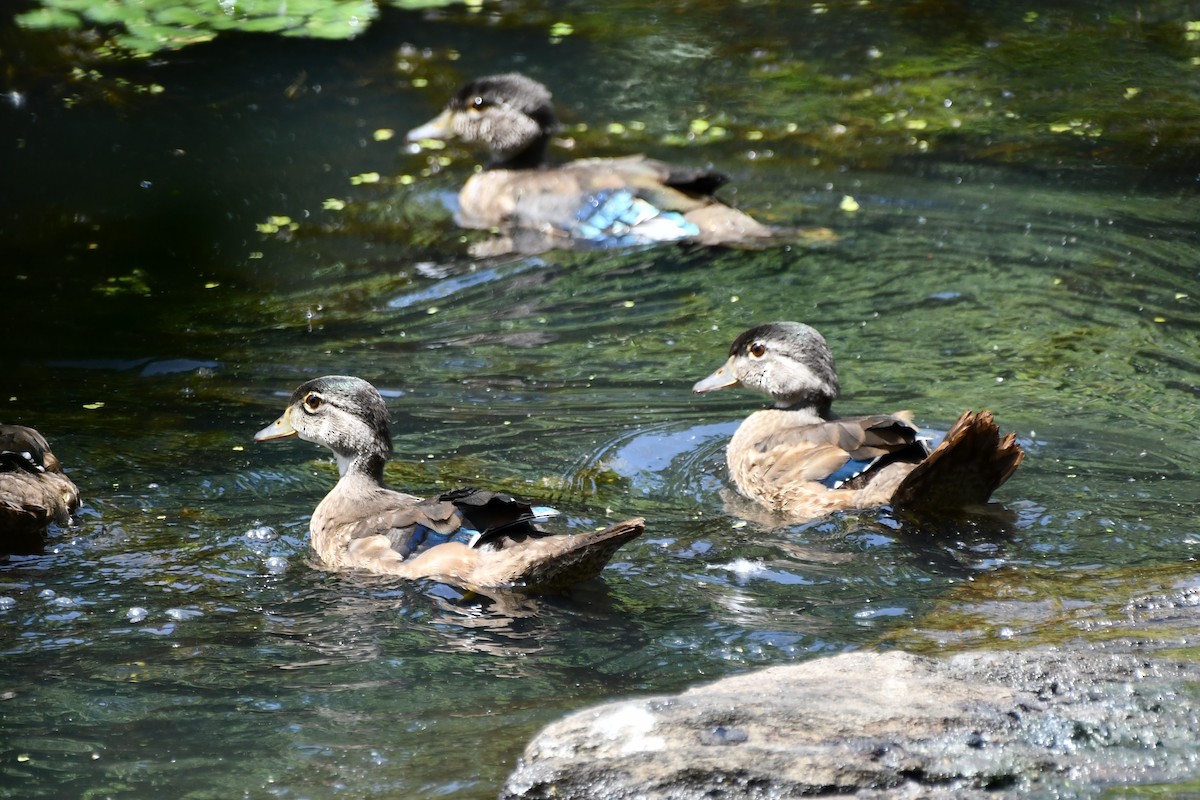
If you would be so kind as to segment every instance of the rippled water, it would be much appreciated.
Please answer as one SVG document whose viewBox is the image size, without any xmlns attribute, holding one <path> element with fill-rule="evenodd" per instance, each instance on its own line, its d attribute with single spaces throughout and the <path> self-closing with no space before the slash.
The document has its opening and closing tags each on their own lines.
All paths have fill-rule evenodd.
<svg viewBox="0 0 1200 800">
<path fill-rule="evenodd" d="M 913 626 L 981 575 L 1019 595 L 1028 572 L 1066 589 L 1082 572 L 1192 561 L 1200 544 L 1194 469 L 1200 354 L 1194 193 L 1140 183 L 941 162 L 897 172 L 818 169 L 798 158 L 748 159 L 737 149 L 662 151 L 664 157 L 713 160 L 735 176 L 741 207 L 783 224 L 829 225 L 839 243 L 750 251 L 671 248 L 473 263 L 437 198 L 470 170 L 465 159 L 412 186 L 351 186 L 352 174 L 413 172 L 424 160 L 369 134 L 420 122 L 433 110 L 392 85 L 386 35 L 416 37 L 408 15 L 356 45 L 239 43 L 183 53 L 150 70 L 169 89 L 160 100 L 122 107 L 93 102 L 67 110 L 49 91 L 6 113 L 13 123 L 3 166 L 24 190 L 0 200 L 9 289 L 3 419 L 37 425 L 48 437 L 87 499 L 80 525 L 51 536 L 45 553 L 0 563 L 0 797 L 492 797 L 531 733 L 563 713 L 602 699 L 676 689 L 732 672 L 865 645 Z M 692 398 L 689 386 L 717 366 L 740 329 L 768 319 L 803 319 L 827 335 L 841 368 L 844 413 L 913 409 L 921 424 L 944 430 L 964 407 L 991 407 L 1028 449 L 1027 461 L 998 495 L 1008 512 L 949 527 L 861 512 L 791 527 L 736 503 L 724 474 L 723 442 L 759 399 L 740 392 Z M 598 582 L 564 598 L 483 606 L 444 587 L 325 574 L 306 561 L 306 518 L 337 475 L 326 454 L 308 443 L 251 443 L 302 379 L 331 372 L 363 375 L 383 389 L 393 414 L 397 453 L 388 480 L 417 493 L 471 482 L 559 505 L 575 530 L 618 516 L 645 515 L 650 525 Z M 462 70 L 512 67 L 477 30 Z M 294 237 L 260 235 L 254 226 L 277 213 L 302 222 Z M 671 97 L 652 97 L 647 119 L 669 114 Z M 320 210 L 326 197 L 349 198 L 346 215 Z M 602 125 L 593 113 L 575 92 L 572 115 Z M 284 94 L 302 71 L 306 94 Z"/>
</svg>

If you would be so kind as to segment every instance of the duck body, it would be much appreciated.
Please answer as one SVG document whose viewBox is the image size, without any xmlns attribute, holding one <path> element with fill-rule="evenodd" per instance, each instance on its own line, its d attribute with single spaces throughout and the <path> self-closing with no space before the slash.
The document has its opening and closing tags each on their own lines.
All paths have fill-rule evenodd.
<svg viewBox="0 0 1200 800">
<path fill-rule="evenodd" d="M 546 146 L 558 126 L 549 91 L 541 84 L 516 72 L 479 78 L 461 86 L 438 117 L 406 134 L 409 141 L 458 139 L 487 149 L 492 159 L 487 169 L 469 178 L 458 195 L 457 222 L 466 228 L 501 231 L 513 249 L 527 251 L 556 247 L 618 247 L 672 241 L 691 241 L 707 244 L 733 244 L 770 238 L 778 232 L 712 197 L 727 178 L 709 170 L 676 167 L 644 156 L 582 159 L 554 166 L 545 163 Z"/>
<path fill-rule="evenodd" d="M 37 430 L 26 426 L 1 424 L 0 429 L 0 537 L 0 541 L 7 550 L 16 540 L 39 535 L 51 524 L 69 525 L 80 502 L 78 488 L 64 473 L 59 460 L 50 449 L 48 442 Z"/>
<path fill-rule="evenodd" d="M 539 517 L 530 505 L 503 494 L 472 488 L 459 489 L 426 499 L 385 487 L 382 469 L 392 450 L 386 407 L 377 390 L 364 380 L 347 376 L 328 376 L 303 383 L 296 391 L 282 417 L 255 435 L 261 441 L 296 435 L 331 448 L 339 465 L 340 480 L 315 509 L 310 524 L 312 549 L 327 568 L 429 579 L 483 592 L 502 590 L 549 594 L 598 575 L 618 548 L 642 533 L 645 521 L 633 518 L 600 531 L 575 535 L 551 535 L 538 525 Z"/>
<path fill-rule="evenodd" d="M 1013 434 L 1001 438 L 991 412 L 965 412 L 936 447 L 921 435 L 909 412 L 842 418 L 834 414 L 831 407 L 839 389 L 833 357 L 823 337 L 814 328 L 795 322 L 776 322 L 748 329 L 733 342 L 727 363 L 692 388 L 701 393 L 739 385 L 762 391 L 773 398 L 776 407 L 753 412 L 738 428 L 725 450 L 731 477 L 741 494 L 768 508 L 800 520 L 816 518 L 839 510 L 890 505 L 912 511 L 951 511 L 983 506 L 1019 465 L 1024 455 Z"/>
</svg>

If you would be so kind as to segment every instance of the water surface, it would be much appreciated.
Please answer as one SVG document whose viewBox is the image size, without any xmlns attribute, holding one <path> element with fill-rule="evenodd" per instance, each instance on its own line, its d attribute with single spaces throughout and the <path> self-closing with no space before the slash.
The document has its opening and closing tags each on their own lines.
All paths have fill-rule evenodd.
<svg viewBox="0 0 1200 800">
<path fill-rule="evenodd" d="M 889 159 L 817 156 L 803 137 L 828 121 L 793 118 L 801 133 L 772 140 L 769 155 L 735 123 L 777 115 L 760 52 L 828 56 L 828 70 L 859 69 L 868 43 L 917 48 L 903 19 L 812 43 L 792 14 L 784 27 L 771 7 L 723 12 L 698 5 L 678 23 L 637 17 L 636 35 L 667 43 L 620 60 L 611 31 L 595 28 L 550 44 L 541 17 L 496 32 L 466 11 L 429 15 L 388 11 L 364 38 L 345 43 L 231 37 L 150 61 L 104 65 L 104 79 L 73 86 L 19 72 L 22 102 L 4 107 L 0 229 L 5 287 L 3 419 L 40 427 L 87 498 L 79 526 L 50 535 L 46 552 L 0 563 L 0 797 L 492 797 L 534 730 L 567 712 L 600 700 L 672 690 L 763 665 L 798 661 L 937 624 L 956 603 L 986 609 L 979 592 L 1100 603 L 1079 590 L 1081 575 L 1124 569 L 1134 592 L 1195 558 L 1200 541 L 1194 463 L 1200 359 L 1194 175 L 1085 151 L 1055 167 L 935 154 Z M 424 122 L 458 78 L 515 67 L 553 83 L 579 149 L 636 147 L 676 161 L 711 162 L 733 176 L 739 206 L 776 224 L 830 226 L 840 237 L 832 247 L 782 246 L 759 251 L 664 248 L 475 262 L 441 202 L 471 171 L 470 154 L 452 149 L 445 165 L 373 134 Z M 859 512 L 797 526 L 766 518 L 732 498 L 723 463 L 724 441 L 760 399 L 739 391 L 692 398 L 689 386 L 717 366 L 742 328 L 775 318 L 810 322 L 829 338 L 843 376 L 842 413 L 912 409 L 921 425 L 944 430 L 965 407 L 992 407 L 1003 429 L 1017 431 L 1029 457 L 998 495 L 1007 513 L 946 526 Z M 392 411 L 397 454 L 387 473 L 392 484 L 422 494 L 466 483 L 501 488 L 563 509 L 570 530 L 643 514 L 650 526 L 596 582 L 564 598 L 484 606 L 445 587 L 325 574 L 306 560 L 306 519 L 337 474 L 326 453 L 304 442 L 251 443 L 300 381 L 325 373 L 356 373 L 381 387 Z M 684 143 L 653 135 L 588 135 L 615 120 L 686 135 L 690 119 L 725 112 L 735 136 Z M 977 639 L 1021 644 L 1023 634 L 999 615 L 972 620 Z M 434 86 L 415 91 L 400 42 L 417 43 Z M 162 94 L 105 96 L 113 75 L 164 87 Z M 289 216 L 295 231 L 261 232 L 271 216 Z M 381 184 L 351 180 L 378 171 Z"/>
</svg>

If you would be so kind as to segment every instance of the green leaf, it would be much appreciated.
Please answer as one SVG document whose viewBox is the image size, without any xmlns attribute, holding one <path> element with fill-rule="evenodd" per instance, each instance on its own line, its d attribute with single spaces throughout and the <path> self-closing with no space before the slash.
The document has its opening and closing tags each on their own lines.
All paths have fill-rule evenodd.
<svg viewBox="0 0 1200 800">
<path fill-rule="evenodd" d="M 169 25 L 187 27 L 194 27 L 204 25 L 211 22 L 212 15 L 201 13 L 194 8 L 185 6 L 173 6 L 151 11 L 151 17 L 156 25 Z"/>
<path fill-rule="evenodd" d="M 64 10 L 45 8 L 17 15 L 15 19 L 18 25 L 24 28 L 36 30 L 42 30 L 56 28 L 64 28 L 68 29 L 80 27 L 81 19 L 75 14 Z"/>
<path fill-rule="evenodd" d="M 461 0 L 385 0 L 388 4 L 399 8 L 411 10 L 417 10 L 429 8 L 442 7 L 461 4 Z"/>
<path fill-rule="evenodd" d="M 277 14 L 277 15 L 258 17 L 241 21 L 235 28 L 245 32 L 276 33 L 289 31 L 297 27 L 301 24 L 300 18 L 294 15 Z"/>
</svg>

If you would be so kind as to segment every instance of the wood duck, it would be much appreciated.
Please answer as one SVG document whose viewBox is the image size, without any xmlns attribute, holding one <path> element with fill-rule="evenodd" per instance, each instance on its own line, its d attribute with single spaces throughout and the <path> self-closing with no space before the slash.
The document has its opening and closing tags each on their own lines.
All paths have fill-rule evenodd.
<svg viewBox="0 0 1200 800">
<path fill-rule="evenodd" d="M 380 393 L 369 382 L 350 376 L 327 376 L 305 382 L 295 390 L 282 416 L 255 435 L 256 442 L 293 436 L 329 447 L 335 455 L 341 479 L 314 510 L 310 524 L 312 548 L 326 567 L 438 581 L 486 594 L 498 590 L 545 594 L 597 576 L 618 548 L 643 533 L 644 519 L 628 519 L 603 530 L 575 535 L 552 535 L 541 529 L 534 508 L 509 496 L 472 488 L 458 489 L 427 499 L 388 489 L 383 482 L 383 468 L 392 451 L 388 412 Z"/>
<path fill-rule="evenodd" d="M 18 540 L 17 548 L 24 553 L 29 536 L 38 537 L 50 524 L 69 525 L 80 502 L 79 492 L 74 483 L 64 474 L 59 460 L 50 449 L 47 440 L 35 429 L 25 426 L 0 424 L 0 549 L 9 553 Z"/>
<path fill-rule="evenodd" d="M 501 253 L 504 247 L 522 252 L 574 246 L 619 247 L 668 241 L 690 241 L 713 245 L 762 241 L 780 233 L 715 200 L 711 194 L 727 180 L 724 175 L 705 169 L 679 167 L 641 156 L 584 159 L 554 166 L 545 164 L 547 146 L 558 125 L 548 88 L 522 74 L 510 73 L 476 78 L 458 89 L 438 117 L 408 132 L 407 141 L 458 139 L 485 148 L 492 158 L 486 169 L 470 177 L 458 195 L 457 220 L 465 228 L 503 231 L 505 243 L 491 249 Z"/>
<path fill-rule="evenodd" d="M 991 412 L 964 412 L 936 449 L 920 436 L 909 412 L 840 419 L 830 408 L 840 389 L 833 358 L 825 339 L 812 327 L 796 322 L 773 322 L 748 329 L 734 340 L 725 364 L 692 387 L 697 394 L 740 385 L 770 395 L 775 407 L 754 412 L 740 425 L 727 447 L 727 464 L 740 493 L 762 505 L 800 520 L 814 519 L 838 510 L 889 505 L 903 510 L 951 512 L 985 505 L 993 492 L 1011 476 L 1025 455 L 1011 433 L 1001 439 Z"/>
</svg>

